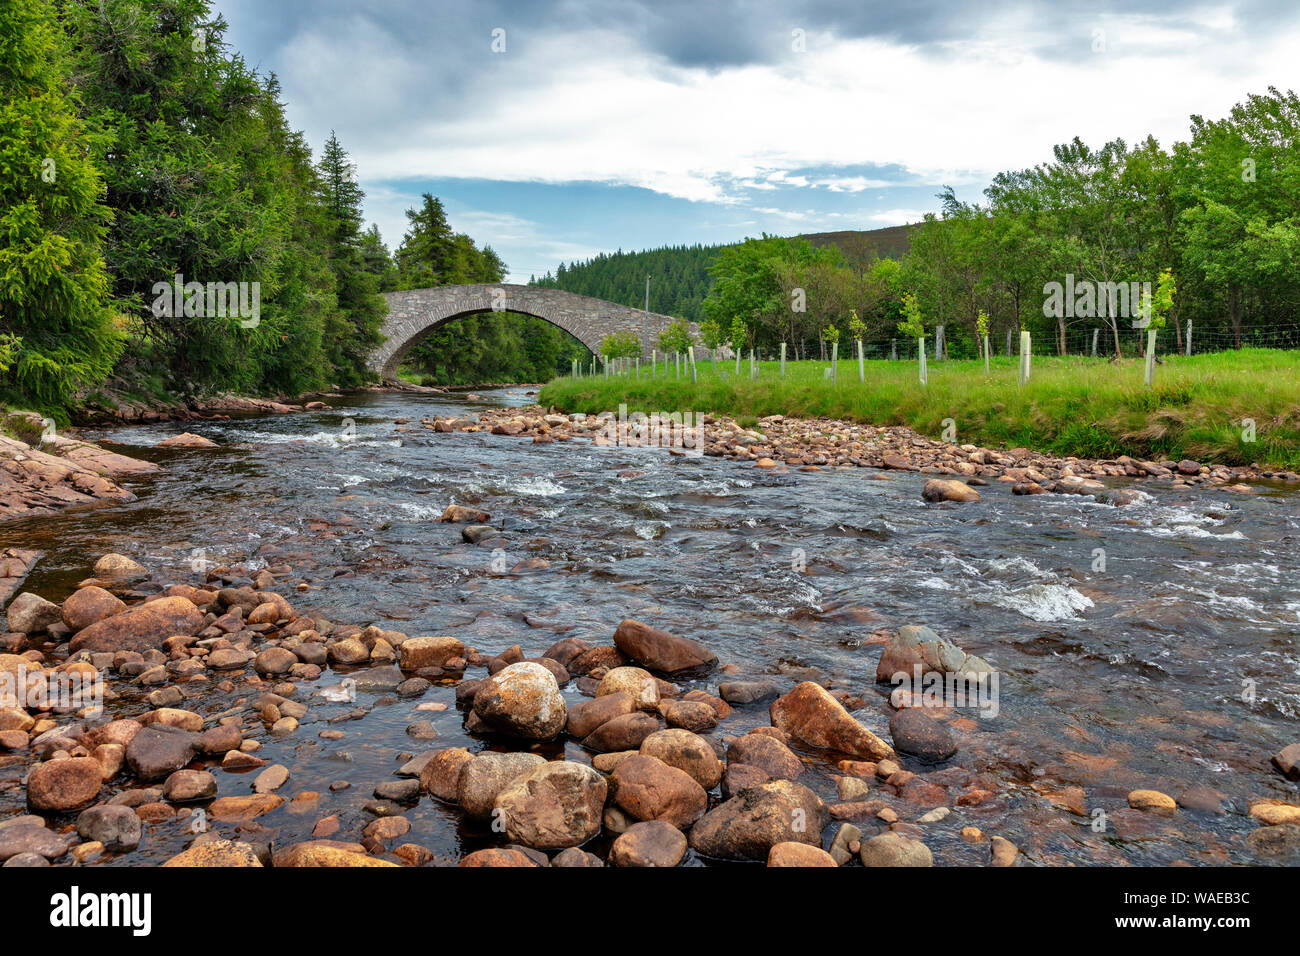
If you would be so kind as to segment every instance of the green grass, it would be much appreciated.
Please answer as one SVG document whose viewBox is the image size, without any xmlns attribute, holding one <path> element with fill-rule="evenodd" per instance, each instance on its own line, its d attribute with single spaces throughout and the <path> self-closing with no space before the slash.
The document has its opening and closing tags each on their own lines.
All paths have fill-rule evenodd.
<svg viewBox="0 0 1300 956">
<path fill-rule="evenodd" d="M 868 361 L 864 384 L 858 381 L 857 360 L 840 360 L 837 385 L 822 377 L 830 362 L 789 362 L 783 379 L 777 362 L 761 362 L 757 380 L 750 380 L 747 360 L 738 379 L 733 361 L 697 362 L 698 384 L 692 386 L 687 373 L 678 379 L 660 363 L 655 380 L 643 366 L 640 376 L 563 378 L 547 383 L 538 400 L 568 412 L 616 411 L 621 402 L 634 411 L 690 411 L 728 415 L 747 425 L 772 414 L 843 419 L 879 425 L 907 425 L 928 436 L 939 438 L 946 418 L 954 419 L 958 440 L 992 447 L 1018 447 L 1089 458 L 1111 458 L 1124 454 L 1146 459 L 1193 459 L 1204 462 L 1300 470 L 1300 352 L 1252 349 L 1187 357 L 1167 355 L 1156 369 L 1154 388 L 1144 387 L 1141 359 L 1117 362 L 1079 357 L 1035 357 L 1030 384 L 1019 388 L 1017 358 L 994 358 L 987 376 L 982 361 L 928 362 L 928 386 L 920 386 L 916 361 Z M 1255 420 L 1255 441 L 1246 440 L 1242 419 Z"/>
</svg>

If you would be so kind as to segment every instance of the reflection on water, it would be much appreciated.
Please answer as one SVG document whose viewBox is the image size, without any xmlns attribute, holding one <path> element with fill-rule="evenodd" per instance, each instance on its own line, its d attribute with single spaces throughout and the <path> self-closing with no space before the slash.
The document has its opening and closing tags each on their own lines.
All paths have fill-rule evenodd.
<svg viewBox="0 0 1300 956">
<path fill-rule="evenodd" d="M 1295 556 L 1300 523 L 1296 497 L 1274 488 L 1253 496 L 1147 487 L 1136 504 L 1119 509 L 1074 496 L 1015 496 L 996 482 L 973 507 L 923 504 L 918 476 L 866 481 L 861 470 L 781 474 L 710 458 L 671 457 L 657 450 L 547 444 L 481 433 L 440 435 L 419 428 L 420 417 L 531 400 L 518 388 L 484 394 L 482 404 L 444 396 L 364 394 L 329 412 L 228 422 L 132 427 L 103 433 L 126 451 L 167 465 L 163 475 L 138 483 L 135 504 L 0 525 L 0 543 L 48 551 L 27 586 L 59 601 L 104 551 L 127 553 L 174 581 L 192 582 L 191 555 L 249 567 L 288 563 L 311 590 L 285 592 L 295 604 L 341 623 L 376 623 L 414 634 L 448 633 L 493 654 L 517 642 L 534 654 L 564 636 L 606 643 L 619 621 L 630 616 L 702 640 L 743 675 L 772 675 L 788 684 L 809 677 L 869 698 L 858 717 L 884 734 L 889 710 L 873 680 L 878 652 L 871 631 L 922 622 L 1003 670 L 999 716 L 975 721 L 952 765 L 985 775 L 998 797 L 925 831 L 938 863 L 983 863 L 988 850 L 965 845 L 956 835 L 967 824 L 1011 838 L 1033 862 L 1078 864 L 1254 861 L 1241 838 L 1256 826 L 1244 815 L 1249 799 L 1295 796 L 1295 788 L 1269 769 L 1268 757 L 1295 739 L 1300 709 L 1300 583 Z M 463 733 L 450 685 L 423 698 L 450 704 L 443 712 L 416 712 L 416 702 L 361 694 L 371 713 L 359 720 L 326 724 L 353 706 L 315 696 L 300 732 L 287 738 L 263 737 L 263 755 L 293 772 L 285 794 L 315 791 L 321 796 L 257 820 L 284 842 L 307 837 L 318 817 L 337 812 L 350 840 L 367 819 L 361 806 L 409 755 L 447 745 L 484 746 Z M 1140 824 L 1124 820 L 1125 794 L 1138 787 L 1177 794 L 1197 784 L 1223 793 L 1228 814 L 1183 813 L 1174 831 L 1151 840 Z M 428 797 L 412 811 L 410 837 L 449 861 L 491 837 Z M 496 574 L 492 554 L 461 542 L 458 528 L 433 522 L 449 502 L 487 509 L 508 540 L 505 567 L 538 557 L 548 566 Z M 186 845 L 187 834 L 165 823 L 149 828 L 141 850 L 115 863 L 165 858 Z M 163 452 L 149 446 L 185 428 L 210 437 L 222 447 Z M 767 720 L 762 707 L 737 713 L 718 732 L 734 733 Z M 210 715 L 230 706 L 240 695 L 215 693 L 189 705 Z M 433 721 L 439 736 L 432 744 L 407 737 L 405 727 L 420 718 Z M 218 773 L 222 795 L 248 793 L 252 776 Z M 1090 825 L 1098 807 L 1121 822 L 1098 834 Z M 807 781 L 829 802 L 836 798 L 829 776 Z M 346 733 L 336 742 L 316 737 L 327 726 Z M 21 767 L 3 767 L 0 783 L 14 780 Z"/>
</svg>

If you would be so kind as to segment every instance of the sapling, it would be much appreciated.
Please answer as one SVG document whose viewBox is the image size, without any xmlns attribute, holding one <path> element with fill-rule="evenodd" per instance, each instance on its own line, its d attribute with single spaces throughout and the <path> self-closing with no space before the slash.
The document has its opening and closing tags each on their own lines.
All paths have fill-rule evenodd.
<svg viewBox="0 0 1300 956">
<path fill-rule="evenodd" d="M 902 311 L 905 319 L 897 325 L 899 332 L 918 340 L 919 380 L 922 386 L 927 385 L 927 374 L 925 354 L 925 331 L 920 307 L 915 293 L 909 292 L 902 296 Z"/>
</svg>

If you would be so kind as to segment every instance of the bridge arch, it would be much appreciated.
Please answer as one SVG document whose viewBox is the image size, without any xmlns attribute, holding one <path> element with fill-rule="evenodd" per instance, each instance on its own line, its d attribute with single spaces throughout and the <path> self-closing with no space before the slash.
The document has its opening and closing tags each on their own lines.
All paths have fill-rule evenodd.
<svg viewBox="0 0 1300 956">
<path fill-rule="evenodd" d="M 385 293 L 389 311 L 382 329 L 385 340 L 371 355 L 369 367 L 387 381 L 396 379 L 398 366 L 413 347 L 430 331 L 441 324 L 472 314 L 496 311 L 515 312 L 545 320 L 569 333 L 589 349 L 598 353 L 603 337 L 614 332 L 631 331 L 637 336 L 646 355 L 656 345 L 658 334 L 674 321 L 672 317 L 629 307 L 587 296 L 555 289 L 515 284 L 479 284 L 447 286 Z"/>
</svg>

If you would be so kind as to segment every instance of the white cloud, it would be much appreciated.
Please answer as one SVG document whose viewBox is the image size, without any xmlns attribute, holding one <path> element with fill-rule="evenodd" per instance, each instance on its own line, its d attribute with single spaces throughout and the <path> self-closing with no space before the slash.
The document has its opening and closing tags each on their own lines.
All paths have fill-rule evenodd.
<svg viewBox="0 0 1300 956">
<path fill-rule="evenodd" d="M 1164 143 L 1185 134 L 1189 112 L 1218 116 L 1238 100 L 1290 74 L 1295 38 L 1284 33 L 1249 42 L 1233 33 L 1231 17 L 1212 9 L 1205 14 L 1215 33 L 1140 16 L 1100 18 L 1107 40 L 1105 53 L 1091 53 L 1091 34 L 1085 23 L 1075 37 L 1044 34 L 1010 16 L 989 22 L 982 34 L 948 45 L 942 57 L 872 39 L 825 42 L 786 62 L 709 71 L 672 67 L 637 50 L 635 38 L 607 31 L 532 37 L 502 56 L 489 53 L 463 91 L 464 109 L 421 109 L 422 64 L 394 50 L 367 20 L 352 20 L 344 31 L 320 29 L 292 40 L 284 79 L 289 102 L 335 122 L 367 179 L 470 177 L 517 181 L 561 182 L 587 180 L 644 187 L 701 203 L 735 201 L 734 187 L 817 186 L 853 193 L 889 185 L 888 181 L 851 176 L 800 177 L 787 171 L 799 168 L 898 164 L 920 180 L 981 182 L 1000 169 L 1029 165 L 1050 157 L 1050 146 L 1078 134 L 1093 142 L 1120 135 L 1132 140 L 1153 131 Z M 1053 39 L 1061 53 L 1049 60 L 1025 51 Z M 360 71 L 339 70 L 337 63 L 364 62 Z"/>
</svg>

